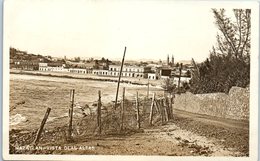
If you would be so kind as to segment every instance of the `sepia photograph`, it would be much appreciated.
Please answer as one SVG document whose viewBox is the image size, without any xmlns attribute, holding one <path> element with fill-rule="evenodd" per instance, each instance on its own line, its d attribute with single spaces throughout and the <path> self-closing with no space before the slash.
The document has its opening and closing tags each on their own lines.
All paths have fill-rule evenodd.
<svg viewBox="0 0 260 161">
<path fill-rule="evenodd" d="M 151 159 L 158 160 L 215 160 L 257 160 L 258 114 L 259 3 L 252 1 L 215 2 L 199 1 L 123 1 L 73 0 L 5 0 L 4 9 L 3 96 L 3 155 L 6 160 L 97 160 L 112 159 L 145 160 Z"/>
</svg>

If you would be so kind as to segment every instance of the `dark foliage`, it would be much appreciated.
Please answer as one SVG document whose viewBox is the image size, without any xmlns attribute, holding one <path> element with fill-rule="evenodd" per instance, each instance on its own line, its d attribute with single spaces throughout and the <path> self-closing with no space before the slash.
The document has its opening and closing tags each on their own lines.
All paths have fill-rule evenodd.
<svg viewBox="0 0 260 161">
<path fill-rule="evenodd" d="M 225 10 L 223 9 L 218 10 L 212 9 L 215 19 L 215 23 L 219 30 L 220 30 L 221 34 L 217 34 L 217 45 L 210 52 L 210 56 L 202 63 L 197 66 L 193 72 L 193 76 L 191 80 L 191 92 L 196 93 L 200 93 L 223 92 L 228 93 L 228 92 L 232 86 L 246 87 L 249 86 L 250 80 L 250 43 L 251 25 L 250 18 L 251 10 L 247 9 L 235 9 L 233 10 L 235 18 L 235 21 L 233 21 L 229 18 L 225 16 Z"/>
</svg>

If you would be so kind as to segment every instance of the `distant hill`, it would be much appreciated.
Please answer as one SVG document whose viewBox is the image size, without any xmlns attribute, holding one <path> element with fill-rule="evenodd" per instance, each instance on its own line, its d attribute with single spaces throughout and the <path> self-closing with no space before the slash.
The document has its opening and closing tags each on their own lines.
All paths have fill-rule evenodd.
<svg viewBox="0 0 260 161">
<path fill-rule="evenodd" d="M 175 62 L 178 63 L 183 63 L 184 65 L 189 64 L 191 64 L 191 60 L 182 60 Z"/>
<path fill-rule="evenodd" d="M 14 48 L 11 47 L 10 50 L 10 60 L 25 61 L 43 62 L 49 63 L 52 62 L 54 61 L 52 61 L 50 56 L 44 56 L 37 54 L 39 55 L 26 53 L 28 52 L 26 51 L 22 51 L 18 49 Z"/>
</svg>

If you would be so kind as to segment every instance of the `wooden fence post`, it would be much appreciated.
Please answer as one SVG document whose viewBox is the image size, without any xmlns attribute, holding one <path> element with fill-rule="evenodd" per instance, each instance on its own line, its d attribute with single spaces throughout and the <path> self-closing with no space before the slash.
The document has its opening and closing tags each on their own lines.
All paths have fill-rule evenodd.
<svg viewBox="0 0 260 161">
<path fill-rule="evenodd" d="M 148 77 L 147 90 L 147 99 L 149 99 L 149 79 Z"/>
<path fill-rule="evenodd" d="M 125 86 L 123 89 L 122 101 L 121 110 L 121 123 L 120 130 L 122 131 L 123 130 L 124 118 L 124 112 L 125 108 L 124 110 L 125 96 Z"/>
<path fill-rule="evenodd" d="M 99 89 L 98 94 L 98 100 L 97 115 L 97 120 L 98 130 L 98 134 L 101 134 L 101 92 Z"/>
<path fill-rule="evenodd" d="M 136 97 L 136 101 L 137 115 L 137 128 L 140 129 L 140 118 L 139 107 L 138 96 L 138 92 L 137 90 Z"/>
<path fill-rule="evenodd" d="M 168 120 L 172 119 L 171 118 L 171 114 L 170 103 L 169 98 L 167 95 L 165 98 L 166 107 L 168 116 Z"/>
<path fill-rule="evenodd" d="M 163 99 L 158 100 L 161 102 L 159 106 L 160 106 L 160 110 L 161 112 L 160 111 L 161 117 L 161 123 L 163 126 L 164 122 L 164 112 L 163 103 Z"/>
<path fill-rule="evenodd" d="M 155 107 L 156 111 L 156 112 L 160 113 L 160 110 L 158 100 L 155 99 L 155 105 L 156 109 Z"/>
<path fill-rule="evenodd" d="M 123 69 L 124 62 L 126 50 L 127 49 L 125 46 L 123 57 L 122 59 L 120 71 L 118 81 L 116 94 L 115 105 L 114 109 L 116 110 L 117 106 L 118 93 L 119 91 L 120 81 Z"/>
<path fill-rule="evenodd" d="M 169 121 L 169 116 L 168 118 L 169 115 L 168 114 L 167 103 L 165 99 L 165 101 L 166 105 L 164 105 L 164 98 L 163 101 L 162 101 L 165 113 L 165 117 L 167 122 Z"/>
<path fill-rule="evenodd" d="M 179 74 L 178 87 L 177 86 L 178 90 L 178 94 L 180 94 L 180 86 L 181 78 L 181 74 L 183 66 L 183 63 L 181 63 L 179 69 Z"/>
<path fill-rule="evenodd" d="M 72 89 L 70 92 L 70 102 L 71 102 L 69 110 L 69 123 L 68 136 L 68 140 L 71 140 L 72 138 L 72 127 L 73 113 L 74 99 L 75 89 Z"/>
<path fill-rule="evenodd" d="M 172 101 L 173 97 L 171 93 L 170 97 L 170 101 L 168 102 L 170 102 L 170 106 L 171 118 L 170 119 L 174 118 L 173 117 L 173 105 L 172 107 L 173 99 Z"/>
<path fill-rule="evenodd" d="M 150 110 L 150 117 L 149 124 L 152 125 L 153 113 L 153 108 L 154 110 L 153 106 L 154 108 L 155 97 L 155 93 L 153 93 L 153 97 Z"/>
<path fill-rule="evenodd" d="M 34 145 L 37 145 L 40 138 L 40 136 L 42 132 L 44 126 L 46 122 L 48 117 L 51 110 L 51 108 L 47 108 L 47 110 L 41 123 L 40 127 L 37 132 L 36 137 L 34 141 Z"/>
</svg>

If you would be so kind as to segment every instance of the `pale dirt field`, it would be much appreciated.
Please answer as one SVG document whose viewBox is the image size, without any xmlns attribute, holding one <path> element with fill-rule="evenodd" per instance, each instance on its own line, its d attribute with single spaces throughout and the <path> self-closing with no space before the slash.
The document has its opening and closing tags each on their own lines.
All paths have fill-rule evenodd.
<svg viewBox="0 0 260 161">
<path fill-rule="evenodd" d="M 84 146 L 95 147 L 90 150 L 64 150 L 41 150 L 34 152 L 27 150 L 16 150 L 10 149 L 10 153 L 41 154 L 88 154 L 131 155 L 154 155 L 177 156 L 248 156 L 248 144 L 249 126 L 248 122 L 242 122 L 231 120 L 226 120 L 179 111 L 174 111 L 174 119 L 163 126 L 158 123 L 151 127 L 147 126 L 143 122 L 141 125 L 141 130 L 134 130 L 122 134 L 94 136 L 90 135 L 74 135 L 74 139 L 73 143 L 67 142 L 62 134 L 66 128 L 68 120 L 67 114 L 70 102 L 70 89 L 75 89 L 75 100 L 76 106 L 83 106 L 87 104 L 90 106 L 98 100 L 98 90 L 102 90 L 102 103 L 105 105 L 114 100 L 117 84 L 113 82 L 95 81 L 88 80 L 24 75 L 10 74 L 10 116 L 17 116 L 18 119 L 12 119 L 13 125 L 10 125 L 10 145 L 15 146 L 30 145 L 34 137 L 44 115 L 47 107 L 51 107 L 52 109 L 47 122 L 45 126 L 45 130 L 40 141 L 39 146 Z M 126 97 L 132 101 L 135 96 L 137 90 L 142 98 L 147 95 L 147 87 L 138 85 L 126 84 L 122 83 L 122 87 L 126 87 Z M 151 93 L 156 92 L 158 96 L 164 94 L 160 88 L 150 87 Z M 75 107 L 75 114 L 80 113 L 79 109 Z M 122 89 L 119 90 L 121 100 Z M 22 122 L 17 124 L 17 120 Z M 94 120 L 89 120 L 89 124 Z M 91 128 L 87 125 L 86 128 Z"/>
<path fill-rule="evenodd" d="M 70 104 L 70 90 L 75 88 L 75 104 L 83 107 L 86 103 L 90 106 L 98 101 L 98 92 L 100 89 L 102 97 L 101 99 L 103 104 L 106 104 L 110 102 L 115 100 L 116 91 L 117 83 L 112 82 L 96 81 L 77 79 L 64 78 L 60 78 L 41 76 L 22 75 L 10 74 L 10 109 L 15 109 L 10 111 L 11 117 L 17 114 L 21 114 L 27 120 L 18 125 L 10 128 L 38 128 L 38 125 L 44 115 L 47 108 L 48 107 L 52 108 L 49 118 L 54 118 L 63 116 L 67 115 Z M 147 95 L 147 87 L 144 85 L 135 85 L 123 83 L 120 86 L 118 101 L 122 96 L 122 88 L 125 87 L 126 89 L 125 97 L 131 99 L 135 99 L 136 93 L 138 91 L 140 97 L 143 97 Z M 160 88 L 149 87 L 151 96 L 153 92 L 156 92 L 158 95 L 163 93 Z"/>
</svg>

